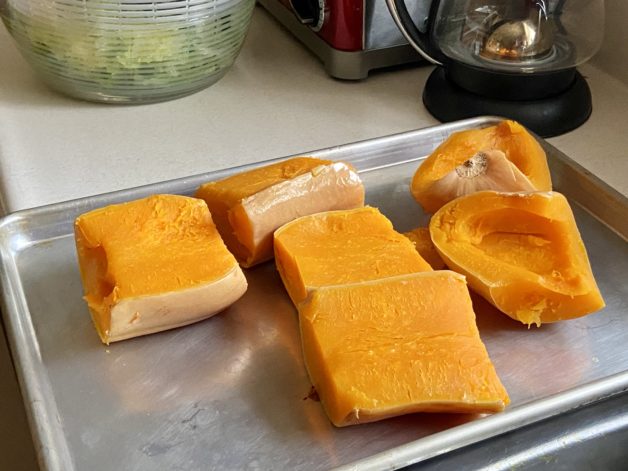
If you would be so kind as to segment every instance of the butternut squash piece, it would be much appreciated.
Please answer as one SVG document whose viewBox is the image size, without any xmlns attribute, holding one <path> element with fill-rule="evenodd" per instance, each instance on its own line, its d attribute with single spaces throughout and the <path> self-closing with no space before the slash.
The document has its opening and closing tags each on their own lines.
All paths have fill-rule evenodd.
<svg viewBox="0 0 628 471">
<path fill-rule="evenodd" d="M 323 211 L 356 208 L 364 205 L 364 188 L 358 175 L 350 166 L 344 163 L 305 157 L 298 157 L 231 176 L 220 181 L 203 184 L 195 195 L 205 201 L 227 246 L 243 267 L 249 267 L 273 258 L 272 236 L 274 231 L 284 224 L 298 217 Z"/>
<path fill-rule="evenodd" d="M 428 227 L 418 227 L 402 234 L 414 243 L 416 249 L 423 259 L 427 261 L 430 266 L 435 270 L 439 270 L 446 269 L 446 265 L 440 256 L 433 243 L 432 242 Z"/>
<path fill-rule="evenodd" d="M 300 218 L 285 225 L 276 231 L 274 238 L 276 264 L 287 291 L 293 302 L 297 304 L 306 298 L 311 290 L 324 286 L 351 283 L 422 271 L 431 271 L 429 264 L 421 257 L 407 238 L 394 230 L 390 221 L 375 208 L 366 207 L 358 209 L 325 212 Z"/>
<path fill-rule="evenodd" d="M 430 231 L 435 247 L 450 268 L 466 276 L 470 287 L 505 314 L 527 325 L 547 323 L 579 317 L 604 308 L 604 302 L 594 279 L 584 245 L 582 241 L 571 209 L 565 197 L 557 192 L 505 193 L 486 191 L 459 198 L 442 207 L 431 219 Z"/>
<path fill-rule="evenodd" d="M 87 304 L 96 328 L 103 342 L 107 344 L 132 337 L 148 334 L 192 323 L 211 316 L 227 307 L 243 295 L 247 287 L 247 282 L 241 269 L 222 241 L 213 223 L 207 207 L 200 199 L 171 195 L 156 195 L 144 199 L 105 207 L 79 216 L 75 222 L 75 237 L 79 265 Z"/>
<path fill-rule="evenodd" d="M 339 426 L 370 422 L 413 412 L 445 412 L 478 413 L 502 411 L 510 400 L 497 375 L 479 335 L 469 293 L 463 276 L 450 271 L 434 271 L 410 274 L 353 284 L 323 287 L 314 291 L 309 299 L 299 305 L 299 317 L 305 363 L 311 380 L 332 423 Z"/>
<path fill-rule="evenodd" d="M 461 131 L 453 134 L 440 145 L 418 168 L 411 183 L 411 194 L 427 213 L 433 213 L 449 201 L 457 197 L 476 191 L 488 190 L 505 191 L 551 191 L 552 185 L 545 152 L 536 139 L 522 126 L 516 122 L 507 120 L 491 127 Z"/>
</svg>

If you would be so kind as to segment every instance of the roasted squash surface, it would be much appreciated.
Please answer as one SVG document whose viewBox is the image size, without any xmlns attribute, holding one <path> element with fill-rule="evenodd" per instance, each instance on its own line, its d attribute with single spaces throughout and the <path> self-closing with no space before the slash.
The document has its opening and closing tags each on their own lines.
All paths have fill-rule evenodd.
<svg viewBox="0 0 628 471">
<path fill-rule="evenodd" d="M 431 218 L 430 231 L 435 247 L 450 268 L 466 276 L 470 286 L 501 311 L 526 324 L 540 324 L 583 316 L 605 306 L 592 273 L 587 254 L 570 207 L 564 196 L 556 192 L 506 193 L 486 191 L 459 198 L 445 205 Z"/>
<path fill-rule="evenodd" d="M 206 317 L 236 300 L 246 289 L 246 281 L 234 257 L 227 249 L 214 225 L 206 205 L 200 199 L 171 195 L 156 195 L 127 203 L 108 206 L 82 215 L 75 221 L 75 237 L 79 264 L 86 300 L 96 326 L 104 342 L 108 342 L 178 326 Z M 121 318 L 129 314 L 130 320 L 123 322 Z"/>
<path fill-rule="evenodd" d="M 545 152 L 536 139 L 522 126 L 516 122 L 506 120 L 494 126 L 481 129 L 473 129 L 454 133 L 439 146 L 420 166 L 415 173 L 411 183 L 411 193 L 427 213 L 433 213 L 449 201 L 441 196 L 430 191 L 433 184 L 458 167 L 479 152 L 485 150 L 499 150 L 503 152 L 508 160 L 514 164 L 529 180 L 536 190 L 547 191 L 553 189 Z"/>
<path fill-rule="evenodd" d="M 479 336 L 468 290 L 463 276 L 444 270 L 403 275 L 360 283 L 320 288 L 298 307 L 305 361 L 312 382 L 331 421 L 337 426 L 369 422 L 412 412 L 492 412 L 502 410 L 510 400 L 498 377 Z"/>
<path fill-rule="evenodd" d="M 276 265 L 288 292 L 295 305 L 304 300 L 312 289 L 324 286 L 351 283 L 422 271 L 431 271 L 431 267 L 418 253 L 410 240 L 394 230 L 391 222 L 374 207 L 365 207 L 352 210 L 332 211 L 305 216 L 283 226 L 275 232 L 274 241 Z"/>
<path fill-rule="evenodd" d="M 249 267 L 273 257 L 272 234 L 280 226 L 300 216 L 327 210 L 361 207 L 364 202 L 364 188 L 357 174 L 351 167 L 344 163 L 307 157 L 298 157 L 231 176 L 222 180 L 205 184 L 198 189 L 196 196 L 205 200 L 223 238 L 242 266 Z"/>
<path fill-rule="evenodd" d="M 418 227 L 402 234 L 414 243 L 416 249 L 423 259 L 425 259 L 434 270 L 446 269 L 446 265 L 440 256 L 433 243 L 432 242 L 428 227 Z"/>
</svg>

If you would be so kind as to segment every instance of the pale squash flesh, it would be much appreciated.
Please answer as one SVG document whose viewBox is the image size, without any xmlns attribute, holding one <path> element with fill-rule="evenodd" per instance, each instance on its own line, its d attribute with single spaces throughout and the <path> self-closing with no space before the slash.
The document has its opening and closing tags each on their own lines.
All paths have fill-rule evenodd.
<svg viewBox="0 0 628 471">
<path fill-rule="evenodd" d="M 105 343 L 187 324 L 210 316 L 229 305 L 241 296 L 246 289 L 246 280 L 233 255 L 229 253 L 213 223 L 206 205 L 198 199 L 172 195 L 156 195 L 144 199 L 105 207 L 79 216 L 75 222 L 75 236 L 79 265 L 87 303 L 97 330 Z"/>
<path fill-rule="evenodd" d="M 422 271 L 431 271 L 431 267 L 418 253 L 410 240 L 394 230 L 391 222 L 375 208 L 365 207 L 352 210 L 332 211 L 305 216 L 283 226 L 275 232 L 274 240 L 276 264 L 288 293 L 295 304 L 305 299 L 310 291 L 319 287 L 357 282 Z"/>
<path fill-rule="evenodd" d="M 309 298 L 298 307 L 305 363 L 312 382 L 332 423 L 339 426 L 370 422 L 412 412 L 445 412 L 478 413 L 501 411 L 509 401 L 507 393 L 500 381 L 479 336 L 469 294 L 463 277 L 450 271 L 436 271 L 410 274 L 341 286 L 330 286 L 315 290 Z"/>
<path fill-rule="evenodd" d="M 450 200 L 430 190 L 433 184 L 447 175 L 479 152 L 487 150 L 498 150 L 504 153 L 506 158 L 520 171 L 525 175 L 535 190 L 544 191 L 550 191 L 552 187 L 551 178 L 545 152 L 537 140 L 522 126 L 517 122 L 506 120 L 496 125 L 480 129 L 472 129 L 454 133 L 441 144 L 420 166 L 415 173 L 411 185 L 411 192 L 413 196 L 426 212 L 433 214 Z M 515 191 L 521 188 L 501 188 L 502 191 Z"/>
<path fill-rule="evenodd" d="M 323 211 L 361 207 L 364 203 L 364 189 L 359 177 L 352 167 L 344 163 L 305 157 L 298 157 L 238 174 L 216 182 L 210 182 L 201 186 L 195 195 L 206 202 L 227 245 L 243 267 L 249 267 L 273 258 L 272 233 L 282 225 L 298 217 Z"/>
<path fill-rule="evenodd" d="M 514 193 L 480 192 L 454 200 L 443 207 L 432 217 L 430 231 L 435 247 L 450 268 L 466 276 L 471 287 L 501 311 L 523 323 L 540 325 L 544 323 L 579 317 L 601 309 L 604 303 L 592 273 L 586 251 L 567 200 L 561 194 L 553 192 Z"/>
</svg>

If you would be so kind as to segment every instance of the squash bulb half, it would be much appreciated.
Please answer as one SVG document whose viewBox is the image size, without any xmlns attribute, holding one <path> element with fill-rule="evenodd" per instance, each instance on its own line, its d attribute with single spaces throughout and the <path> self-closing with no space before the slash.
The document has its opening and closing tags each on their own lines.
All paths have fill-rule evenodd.
<svg viewBox="0 0 628 471">
<path fill-rule="evenodd" d="M 507 191 L 535 191 L 535 187 L 530 181 L 513 163 L 508 160 L 503 152 L 499 150 L 480 151 L 438 180 L 434 181 L 430 187 L 430 192 L 436 197 L 445 201 L 449 201 L 462 196 L 484 190 Z"/>
<path fill-rule="evenodd" d="M 584 245 L 581 238 L 571 209 L 565 197 L 557 192 L 506 193 L 491 191 L 483 191 L 459 198 L 442 207 L 430 220 L 430 233 L 434 245 L 449 268 L 466 276 L 470 287 L 505 314 L 527 325 L 547 323 L 584 316 L 604 307 L 604 302 L 595 281 Z"/>
<path fill-rule="evenodd" d="M 450 136 L 422 163 L 413 176 L 410 189 L 413 196 L 426 212 L 433 214 L 441 207 L 456 197 L 476 191 L 487 190 L 510 191 L 551 191 L 552 184 L 545 152 L 537 140 L 521 125 L 513 121 L 505 120 L 494 126 L 480 129 L 472 129 L 455 133 Z"/>
</svg>

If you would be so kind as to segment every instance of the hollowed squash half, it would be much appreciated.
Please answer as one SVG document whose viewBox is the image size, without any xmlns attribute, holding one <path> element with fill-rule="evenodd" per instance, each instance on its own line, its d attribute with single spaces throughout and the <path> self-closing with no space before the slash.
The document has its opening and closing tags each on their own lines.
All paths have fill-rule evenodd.
<svg viewBox="0 0 628 471">
<path fill-rule="evenodd" d="M 594 278 L 583 242 L 581 238 L 571 209 L 565 197 L 556 192 L 508 193 L 485 191 L 458 198 L 442 207 L 433 217 L 430 223 L 430 234 L 437 250 L 450 268 L 466 276 L 471 287 L 501 311 L 525 324 L 539 324 L 579 317 L 601 309 L 604 303 Z"/>
</svg>

